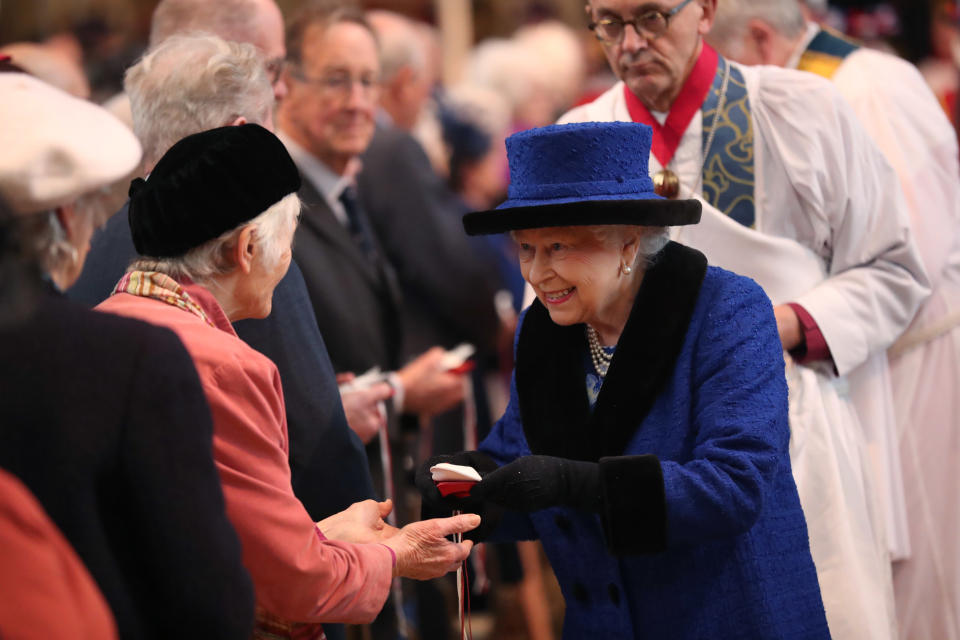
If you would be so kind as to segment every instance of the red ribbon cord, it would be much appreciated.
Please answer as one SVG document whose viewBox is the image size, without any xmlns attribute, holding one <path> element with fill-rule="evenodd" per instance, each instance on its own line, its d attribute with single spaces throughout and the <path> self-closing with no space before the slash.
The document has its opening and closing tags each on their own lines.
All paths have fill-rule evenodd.
<svg viewBox="0 0 960 640">
<path fill-rule="evenodd" d="M 653 129 L 652 152 L 662 167 L 666 167 L 676 151 L 685 132 L 697 111 L 701 108 L 713 82 L 718 65 L 718 53 L 704 42 L 701 52 L 691 72 L 679 94 L 672 104 L 666 121 L 661 125 L 636 95 L 624 84 L 624 92 L 626 105 L 632 121 L 646 124 Z"/>
</svg>

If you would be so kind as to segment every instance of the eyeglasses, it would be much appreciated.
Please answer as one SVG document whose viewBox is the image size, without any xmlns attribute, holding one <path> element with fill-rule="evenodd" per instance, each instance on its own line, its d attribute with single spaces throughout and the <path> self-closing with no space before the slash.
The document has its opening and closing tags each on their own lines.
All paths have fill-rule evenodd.
<svg viewBox="0 0 960 640">
<path fill-rule="evenodd" d="M 354 84 L 359 85 L 362 91 L 367 97 L 379 90 L 379 78 L 373 74 L 363 74 L 356 77 L 345 71 L 332 72 L 319 77 L 310 77 L 304 74 L 301 69 L 295 67 L 291 69 L 291 74 L 297 81 L 317 87 L 323 92 L 340 97 L 346 97 L 352 92 Z"/>
<path fill-rule="evenodd" d="M 667 11 L 652 10 L 632 19 L 624 20 L 618 17 L 604 18 L 589 24 L 588 28 L 593 31 L 598 40 L 606 44 L 618 44 L 623 40 L 626 25 L 631 25 L 638 35 L 646 39 L 654 39 L 664 34 L 668 28 L 670 19 L 693 0 L 684 0 L 679 5 Z"/>
<path fill-rule="evenodd" d="M 275 85 L 279 81 L 286 64 L 284 58 L 278 57 L 265 61 L 265 70 L 271 85 Z"/>
</svg>

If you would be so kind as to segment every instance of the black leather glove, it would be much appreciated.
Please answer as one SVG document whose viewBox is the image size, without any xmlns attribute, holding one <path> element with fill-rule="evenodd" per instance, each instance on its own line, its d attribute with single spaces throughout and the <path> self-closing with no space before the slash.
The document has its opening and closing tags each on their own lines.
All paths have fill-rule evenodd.
<svg viewBox="0 0 960 640">
<path fill-rule="evenodd" d="M 579 461 L 543 455 L 531 455 L 519 458 L 485 475 L 482 481 L 473 488 L 471 497 L 489 501 L 517 511 L 531 512 L 555 506 L 569 506 L 586 511 L 599 511 L 601 504 L 600 468 L 598 463 Z"/>
<path fill-rule="evenodd" d="M 480 542 L 486 539 L 496 528 L 502 516 L 502 508 L 493 503 L 486 502 L 473 495 L 463 498 L 441 496 L 431 475 L 430 467 L 442 462 L 473 467 L 482 476 L 498 468 L 496 462 L 486 454 L 476 451 L 467 451 L 459 453 L 432 457 L 419 467 L 415 475 L 415 484 L 422 496 L 421 519 L 444 517 L 449 517 L 455 509 L 467 513 L 475 513 L 481 516 L 482 521 L 479 527 L 464 534 L 464 539 Z"/>
<path fill-rule="evenodd" d="M 447 463 L 472 467 L 483 477 L 487 473 L 499 467 L 488 455 L 478 451 L 465 451 L 460 453 L 434 456 L 421 465 L 418 469 L 415 476 L 415 485 L 421 494 L 424 506 L 429 506 L 432 511 L 438 511 L 448 515 L 454 510 L 460 510 L 466 512 L 477 512 L 474 508 L 479 501 L 473 496 L 462 498 L 451 496 L 443 497 L 437 488 L 430 471 L 431 466 L 441 463 Z"/>
</svg>

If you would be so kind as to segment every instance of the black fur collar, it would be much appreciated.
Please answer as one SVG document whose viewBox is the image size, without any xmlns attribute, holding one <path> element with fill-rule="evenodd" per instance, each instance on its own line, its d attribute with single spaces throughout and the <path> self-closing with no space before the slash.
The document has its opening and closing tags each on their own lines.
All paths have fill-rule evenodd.
<svg viewBox="0 0 960 640">
<path fill-rule="evenodd" d="M 663 249 L 654 265 L 646 273 L 592 414 L 589 409 L 583 363 L 587 352 L 584 325 L 560 326 L 553 323 L 545 307 L 537 300 L 526 314 L 517 347 L 516 380 L 524 432 L 532 453 L 558 456 L 570 459 L 597 461 L 600 457 L 621 455 L 671 374 L 684 340 L 708 263 L 702 253 L 672 242 Z"/>
</svg>

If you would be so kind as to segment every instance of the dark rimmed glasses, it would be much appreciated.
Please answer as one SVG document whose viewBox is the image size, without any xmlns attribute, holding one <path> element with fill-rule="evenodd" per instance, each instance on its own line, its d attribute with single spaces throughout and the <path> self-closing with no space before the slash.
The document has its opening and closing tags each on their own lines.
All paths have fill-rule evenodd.
<svg viewBox="0 0 960 640">
<path fill-rule="evenodd" d="M 684 0 L 680 4 L 667 11 L 655 10 L 648 11 L 634 18 L 626 20 L 618 17 L 603 18 L 589 24 L 588 28 L 593 31 L 598 40 L 609 45 L 619 44 L 623 40 L 626 25 L 631 25 L 640 37 L 647 39 L 654 39 L 664 34 L 669 26 L 670 19 L 693 0 Z"/>
<path fill-rule="evenodd" d="M 277 57 L 265 61 L 264 65 L 266 73 L 271 85 L 276 85 L 280 79 L 284 70 L 286 63 L 285 59 L 281 57 Z"/>
<path fill-rule="evenodd" d="M 379 77 L 374 74 L 362 74 L 358 76 L 354 76 L 345 71 L 331 71 L 319 77 L 311 77 L 306 75 L 300 67 L 291 64 L 290 69 L 292 77 L 298 81 L 316 87 L 325 93 L 341 97 L 349 96 L 352 91 L 354 84 L 359 85 L 364 95 L 369 96 L 375 93 L 380 87 Z"/>
</svg>

